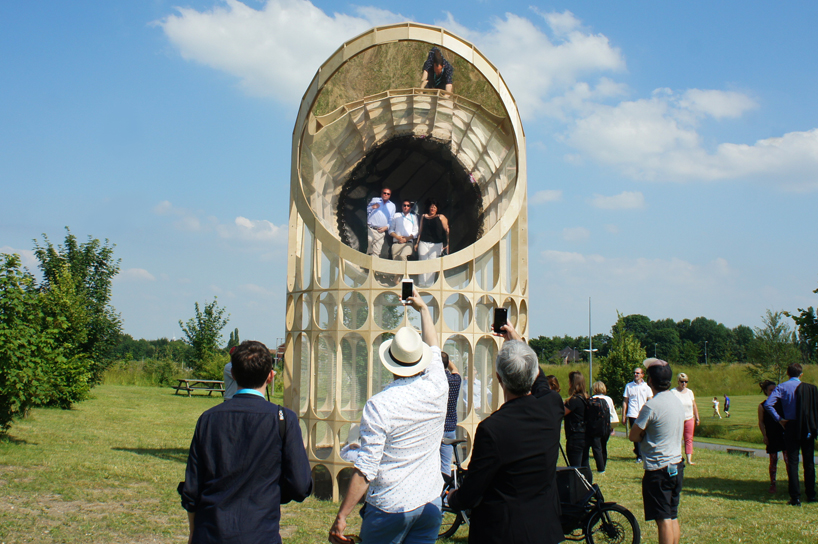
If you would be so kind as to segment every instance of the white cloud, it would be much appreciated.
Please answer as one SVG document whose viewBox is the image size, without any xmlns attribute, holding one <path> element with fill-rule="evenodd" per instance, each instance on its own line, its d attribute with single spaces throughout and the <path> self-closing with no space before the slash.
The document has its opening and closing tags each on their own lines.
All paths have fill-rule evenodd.
<svg viewBox="0 0 818 544">
<path fill-rule="evenodd" d="M 269 296 L 275 296 L 274 292 L 258 285 L 250 283 L 239 286 L 241 290 L 249 293 L 254 295 Z"/>
<path fill-rule="evenodd" d="M 120 272 L 115 278 L 115 281 L 155 281 L 156 277 L 146 270 L 141 268 L 130 268 Z"/>
<path fill-rule="evenodd" d="M 737 118 L 747 111 L 758 107 L 757 103 L 749 97 L 741 93 L 726 91 L 690 89 L 685 92 L 680 102 L 680 106 L 718 119 L 725 117 Z"/>
<path fill-rule="evenodd" d="M 306 0 L 268 0 L 261 9 L 256 9 L 236 0 L 225 0 L 225 5 L 201 12 L 191 8 L 177 8 L 178 14 L 169 16 L 158 22 L 168 38 L 178 49 L 183 58 L 206 65 L 239 78 L 242 88 L 252 95 L 272 97 L 289 104 L 298 102 L 319 66 L 344 42 L 374 26 L 402 21 L 404 17 L 376 7 L 357 7 L 357 16 L 335 13 L 330 16 Z"/>
<path fill-rule="evenodd" d="M 537 191 L 531 198 L 531 203 L 535 205 L 542 204 L 550 202 L 557 202 L 561 200 L 563 192 L 560 190 L 543 190 L 541 191 Z"/>
<path fill-rule="evenodd" d="M 644 208 L 645 203 L 643 194 L 639 191 L 634 192 L 625 191 L 617 195 L 609 196 L 605 196 L 597 194 L 591 199 L 591 205 L 596 208 L 611 210 L 638 209 Z"/>
<path fill-rule="evenodd" d="M 37 269 L 39 261 L 36 258 L 33 250 L 21 249 L 15 249 L 8 245 L 0 247 L 0 253 L 7 254 L 16 254 L 20 256 L 20 261 L 23 266 L 33 272 Z"/>
<path fill-rule="evenodd" d="M 252 220 L 239 216 L 235 220 L 233 225 L 217 225 L 216 230 L 222 238 L 266 241 L 277 240 L 286 242 L 287 236 L 287 227 L 283 226 L 279 227 L 266 220 Z"/>
<path fill-rule="evenodd" d="M 565 241 L 570 242 L 582 242 L 587 240 L 590 236 L 590 231 L 583 227 L 574 227 L 572 228 L 564 228 L 562 232 L 562 236 Z"/>
<path fill-rule="evenodd" d="M 173 224 L 176 229 L 188 232 L 214 232 L 223 240 L 236 240 L 283 243 L 287 243 L 287 226 L 278 226 L 267 220 L 254 220 L 239 216 L 231 223 L 221 223 L 219 219 L 213 216 L 202 219 L 196 213 L 186 209 L 173 206 L 169 201 L 163 201 L 153 208 L 155 214 L 179 218 Z"/>
<path fill-rule="evenodd" d="M 614 224 L 606 224 L 604 228 L 608 232 L 612 234 L 619 234 L 620 230 L 618 226 Z"/>
<path fill-rule="evenodd" d="M 608 80 L 603 80 L 593 88 L 585 82 L 579 87 L 574 87 L 585 77 L 595 77 L 601 72 L 621 72 L 625 70 L 625 61 L 619 49 L 611 46 L 607 37 L 581 30 L 579 20 L 570 11 L 539 14 L 552 36 L 538 27 L 532 20 L 507 12 L 504 18 L 493 18 L 490 30 L 483 32 L 470 30 L 457 23 L 450 13 L 445 20 L 436 23 L 452 30 L 473 42 L 498 67 L 513 93 L 523 119 L 554 111 L 558 106 L 549 103 L 550 99 L 557 97 L 558 102 L 576 102 L 577 97 L 562 97 L 567 93 L 596 93 L 598 97 L 621 92 L 623 87 Z"/>
<path fill-rule="evenodd" d="M 661 89 L 652 98 L 623 102 L 615 106 L 598 105 L 593 113 L 578 120 L 569 127 L 566 142 L 599 162 L 619 167 L 623 174 L 637 179 L 679 181 L 702 180 L 753 179 L 773 183 L 790 190 L 818 190 L 818 129 L 802 132 L 790 132 L 781 137 L 758 140 L 753 144 L 721 143 L 712 150 L 706 149 L 697 130 L 697 121 L 705 114 L 727 116 L 739 111 L 719 104 L 717 100 L 697 99 L 695 109 L 691 109 L 691 103 Z"/>
</svg>

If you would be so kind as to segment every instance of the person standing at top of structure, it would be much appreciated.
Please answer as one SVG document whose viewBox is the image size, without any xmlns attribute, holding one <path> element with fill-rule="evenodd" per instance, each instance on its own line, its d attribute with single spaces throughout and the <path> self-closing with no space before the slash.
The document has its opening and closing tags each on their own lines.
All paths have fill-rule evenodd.
<svg viewBox="0 0 818 544">
<path fill-rule="evenodd" d="M 441 492 L 444 482 L 440 469 L 440 446 L 443 436 L 449 391 L 434 323 L 428 308 L 415 289 L 408 302 L 421 314 L 422 337 L 410 326 L 398 328 L 393 339 L 382 343 L 378 352 L 381 363 L 396 379 L 367 401 L 360 422 L 361 443 L 347 492 L 329 533 L 329 542 L 336 544 L 352 543 L 351 539 L 344 536 L 347 517 L 366 493 L 366 503 L 361 511 L 362 521 L 360 537 L 364 543 L 410 542 L 420 544 L 433 544 L 437 538 L 442 518 Z"/>
<path fill-rule="evenodd" d="M 440 89 L 449 92 L 453 92 L 453 68 L 449 62 L 444 58 L 439 48 L 433 47 L 429 52 L 427 59 L 423 66 L 421 88 L 436 89 Z"/>
<path fill-rule="evenodd" d="M 418 222 L 416 216 L 411 212 L 412 204 L 409 200 L 403 200 L 400 212 L 393 215 L 388 231 L 393 240 L 391 252 L 392 252 L 392 260 L 405 261 L 412 255 L 413 251 L 414 242 L 418 235 Z"/>
<path fill-rule="evenodd" d="M 634 381 L 630 382 L 626 385 L 623 397 L 623 424 L 632 428 L 635 421 L 644 405 L 653 395 L 651 389 L 643 380 L 644 373 L 642 369 L 638 367 L 634 369 Z M 639 441 L 634 441 L 634 447 L 633 451 L 636 456 L 636 462 L 642 462 L 641 450 Z M 657 359 L 647 359 L 645 363 L 656 360 Z"/>
<path fill-rule="evenodd" d="M 383 254 L 385 236 L 392 218 L 395 213 L 395 204 L 390 201 L 392 190 L 387 187 L 382 187 L 380 197 L 373 197 L 367 207 L 367 219 L 368 245 L 367 254 L 384 258 L 389 258 Z"/>
</svg>

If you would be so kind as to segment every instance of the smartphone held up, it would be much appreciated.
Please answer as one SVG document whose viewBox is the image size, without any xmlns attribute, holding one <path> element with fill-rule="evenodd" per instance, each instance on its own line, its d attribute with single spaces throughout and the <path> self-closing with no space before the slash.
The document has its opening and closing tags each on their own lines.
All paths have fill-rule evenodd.
<svg viewBox="0 0 818 544">
<path fill-rule="evenodd" d="M 412 295 L 414 290 L 413 280 L 409 279 L 404 279 L 402 282 L 401 299 L 400 297 L 401 303 L 405 305 L 409 304 L 409 299 Z"/>
<path fill-rule="evenodd" d="M 493 331 L 498 334 L 502 334 L 502 327 L 506 325 L 508 318 L 508 309 L 504 307 L 494 308 L 494 320 L 492 326 Z"/>
</svg>

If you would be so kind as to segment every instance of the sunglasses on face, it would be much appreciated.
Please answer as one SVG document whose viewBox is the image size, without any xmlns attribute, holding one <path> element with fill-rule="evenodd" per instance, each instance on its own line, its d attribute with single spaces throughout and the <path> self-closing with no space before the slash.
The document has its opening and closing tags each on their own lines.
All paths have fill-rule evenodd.
<svg viewBox="0 0 818 544">
<path fill-rule="evenodd" d="M 403 204 L 403 207 L 411 207 L 411 204 Z"/>
<path fill-rule="evenodd" d="M 688 382 L 689 381 L 681 380 L 678 382 L 682 384 L 687 384 Z"/>
<path fill-rule="evenodd" d="M 382 192 L 382 195 L 386 195 L 388 196 L 392 194 L 389 192 Z"/>
</svg>

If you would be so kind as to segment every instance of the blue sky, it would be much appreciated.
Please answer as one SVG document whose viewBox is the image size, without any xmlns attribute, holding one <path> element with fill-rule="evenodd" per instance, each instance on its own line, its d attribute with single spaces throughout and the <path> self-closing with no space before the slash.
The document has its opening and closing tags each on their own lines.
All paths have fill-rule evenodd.
<svg viewBox="0 0 818 544">
<path fill-rule="evenodd" d="M 0 252 L 18 252 L 33 269 L 32 239 L 44 233 L 59 241 L 67 224 L 77 236 L 107 238 L 116 243 L 123 273 L 115 280 L 113 304 L 122 315 L 125 331 L 137 337 L 181 336 L 177 321 L 191 316 L 194 304 L 217 296 L 244 337 L 272 343 L 283 335 L 291 135 L 300 98 L 319 65 L 344 41 L 374 25 L 409 20 L 444 26 L 473 42 L 499 67 L 518 103 L 527 137 L 532 287 L 530 302 L 532 335 L 586 334 L 589 296 L 593 299 L 594 333 L 609 331 L 618 311 L 679 320 L 703 315 L 727 324 L 757 326 L 764 311 L 818 305 L 818 256 L 815 225 L 818 188 L 818 109 L 814 97 L 818 82 L 818 4 L 803 2 L 685 2 L 670 6 L 655 2 L 381 2 L 374 4 L 293 0 L 110 3 L 81 1 L 0 3 Z"/>
</svg>

